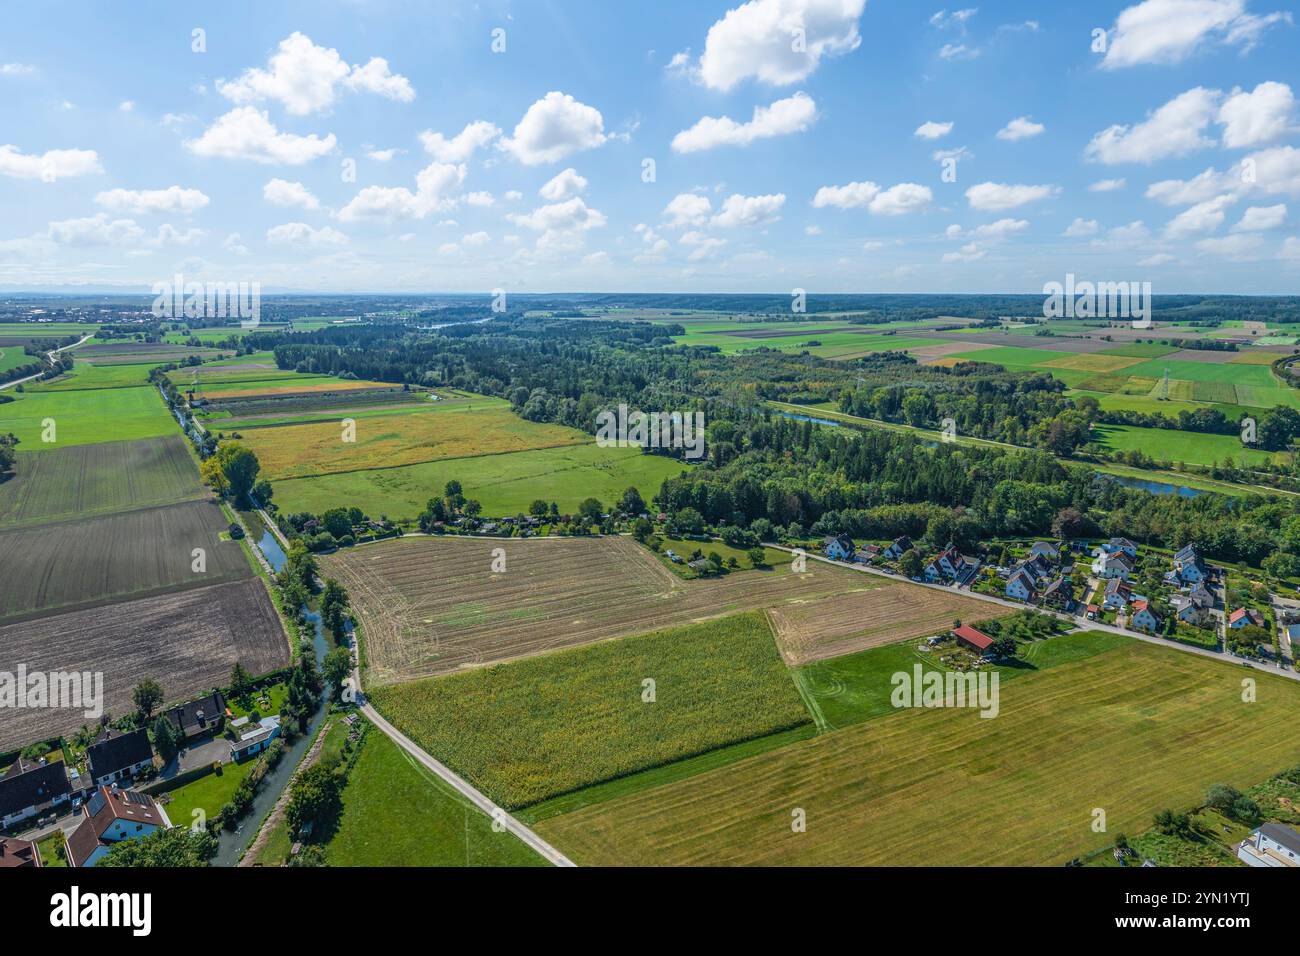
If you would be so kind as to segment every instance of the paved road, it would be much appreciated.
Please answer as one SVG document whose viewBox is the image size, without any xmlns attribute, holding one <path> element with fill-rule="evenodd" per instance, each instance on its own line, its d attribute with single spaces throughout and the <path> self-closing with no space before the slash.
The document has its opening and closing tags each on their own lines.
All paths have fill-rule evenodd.
<svg viewBox="0 0 1300 956">
<path fill-rule="evenodd" d="M 1193 654 L 1237 666 L 1247 666 L 1253 669 L 1300 681 L 1300 672 L 1286 670 L 1279 667 L 1256 663 L 1224 652 L 1212 651 L 1117 627 L 1100 622 L 1089 621 L 1067 614 L 972 591 L 961 591 L 962 595 L 981 600 L 1015 610 L 1030 609 L 1049 614 L 1083 629 L 1110 632 L 1163 647 Z M 952 593 L 956 590 L 949 586 L 912 581 L 901 575 L 889 574 L 869 567 L 837 561 L 814 554 L 807 553 L 808 559 L 888 579 L 897 582 L 905 582 L 918 586 Z M 763 546 L 793 554 L 793 549 L 775 544 Z"/>
<path fill-rule="evenodd" d="M 61 352 L 80 346 L 94 336 L 93 332 L 86 335 L 77 342 L 57 349 L 52 350 L 46 353 L 47 356 L 52 356 Z M 0 391 L 7 389 L 32 380 L 40 378 L 43 373 L 37 373 L 37 374 L 20 379 L 13 380 L 0 385 Z"/>
</svg>

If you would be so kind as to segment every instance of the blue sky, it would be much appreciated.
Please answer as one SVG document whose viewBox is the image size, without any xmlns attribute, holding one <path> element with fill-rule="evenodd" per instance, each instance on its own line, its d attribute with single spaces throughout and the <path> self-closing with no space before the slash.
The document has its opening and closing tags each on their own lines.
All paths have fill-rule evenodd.
<svg viewBox="0 0 1300 956">
<path fill-rule="evenodd" d="M 907 0 L 753 0 L 747 3 L 544 0 L 474 3 L 316 0 L 188 10 L 165 3 L 9 5 L 0 47 L 0 288 L 145 289 L 158 280 L 260 281 L 265 291 L 587 291 L 1034 292 L 1071 271 L 1083 279 L 1152 281 L 1154 292 L 1300 293 L 1300 111 L 1295 108 L 1300 41 L 1290 0 L 1155 0 L 1074 4 L 1005 1 L 949 8 Z"/>
</svg>

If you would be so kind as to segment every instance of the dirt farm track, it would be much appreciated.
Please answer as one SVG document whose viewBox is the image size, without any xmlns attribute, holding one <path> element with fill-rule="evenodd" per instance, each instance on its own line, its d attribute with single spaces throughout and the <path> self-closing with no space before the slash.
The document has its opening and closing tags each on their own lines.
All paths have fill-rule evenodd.
<svg viewBox="0 0 1300 956">
<path fill-rule="evenodd" d="M 862 603 L 849 610 L 889 617 L 891 602 L 870 602 L 872 592 L 891 592 L 867 576 L 815 562 L 799 575 L 786 566 L 732 573 L 719 579 L 681 580 L 642 546 L 626 537 L 519 539 L 510 540 L 411 537 L 327 555 L 321 561 L 322 575 L 336 577 L 348 590 L 360 624 L 367 662 L 366 683 L 375 687 L 610 638 L 757 609 L 782 609 L 787 638 L 801 645 L 815 642 L 792 632 L 817 626 L 816 615 L 793 613 L 834 595 L 859 594 Z M 970 602 L 954 596 L 952 608 L 933 608 L 936 618 L 949 621 Z M 504 548 L 507 570 L 495 574 L 491 569 L 494 549 Z M 855 628 L 841 619 L 836 637 L 852 641 Z M 913 631 L 899 630 L 893 639 L 913 636 Z M 862 630 L 882 621 L 862 620 Z"/>
</svg>

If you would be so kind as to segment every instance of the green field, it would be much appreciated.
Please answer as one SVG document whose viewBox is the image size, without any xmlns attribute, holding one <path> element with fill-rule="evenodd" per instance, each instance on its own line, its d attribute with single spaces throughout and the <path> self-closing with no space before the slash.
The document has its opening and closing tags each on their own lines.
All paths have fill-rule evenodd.
<svg viewBox="0 0 1300 956">
<path fill-rule="evenodd" d="M 0 433 L 14 432 L 21 443 L 21 450 L 36 452 L 71 445 L 153 438 L 175 433 L 178 427 L 155 387 L 142 387 L 35 392 L 14 395 L 16 402 L 0 404 Z M 53 419 L 55 443 L 42 442 L 45 419 Z"/>
<path fill-rule="evenodd" d="M 342 796 L 343 809 L 338 828 L 324 848 L 329 866 L 354 867 L 542 866 L 546 863 L 509 832 L 494 832 L 489 818 L 454 792 L 451 788 L 381 733 L 373 729 L 366 736 Z"/>
<path fill-rule="evenodd" d="M 61 517 L 86 516 L 195 499 L 205 495 L 196 466 L 183 438 L 175 434 L 163 438 L 62 447 L 46 452 L 19 451 L 14 475 L 0 484 L 0 526 L 15 527 Z"/>
<path fill-rule="evenodd" d="M 1195 807 L 1210 784 L 1224 781 L 1242 790 L 1297 762 L 1300 741 L 1276 728 L 1288 725 L 1300 704 L 1300 687 L 1290 680 L 1257 673 L 1258 700 L 1243 703 L 1240 668 L 1135 641 L 1087 657 L 1029 672 L 1002 686 L 999 716 L 983 720 L 974 709 L 912 709 L 889 719 L 868 720 L 663 786 L 641 790 L 542 821 L 536 830 L 581 865 L 1057 865 L 1073 857 L 1109 845 L 1112 835 L 1092 832 L 1093 810 L 1105 809 L 1109 832 L 1141 833 L 1161 807 Z M 807 832 L 792 832 L 791 819 L 795 807 L 806 812 Z"/>
<path fill-rule="evenodd" d="M 420 745 L 507 808 L 515 808 L 723 746 L 806 724 L 810 718 L 778 654 L 764 613 L 752 612 L 430 679 L 373 689 L 370 697 L 377 708 Z M 643 700 L 645 679 L 654 680 L 654 702 Z"/>
<path fill-rule="evenodd" d="M 628 486 L 637 487 L 648 500 L 664 481 L 689 467 L 679 460 L 644 453 L 634 448 L 602 448 L 592 443 L 555 448 L 438 461 L 400 467 L 349 472 L 274 482 L 275 501 L 282 510 L 319 513 L 339 505 L 356 506 L 372 516 L 386 514 L 391 518 L 415 518 L 451 478 L 461 481 L 466 496 L 480 501 L 485 515 L 505 517 L 527 512 L 532 500 L 556 501 L 561 513 L 574 513 L 582 499 L 594 496 L 606 504 L 614 503 Z"/>
<path fill-rule="evenodd" d="M 148 387 L 148 371 L 158 364 L 95 365 L 85 362 L 77 362 L 69 372 L 49 381 L 28 383 L 25 390 L 32 394 L 54 391 L 68 391 L 143 386 Z"/>
<path fill-rule="evenodd" d="M 1216 465 L 1228 457 L 1239 463 L 1256 464 L 1285 460 L 1285 454 L 1245 447 L 1236 435 L 1223 435 L 1176 430 L 1099 424 L 1093 426 L 1092 441 L 1114 451 L 1138 451 L 1155 460 L 1201 465 Z"/>
<path fill-rule="evenodd" d="M 205 821 L 213 820 L 234 794 L 248 774 L 256 764 L 256 760 L 247 760 L 241 763 L 222 764 L 219 772 L 211 773 L 169 792 L 169 800 L 165 805 L 165 810 L 174 826 L 187 827 L 195 823 L 194 811 L 202 809 Z"/>
</svg>

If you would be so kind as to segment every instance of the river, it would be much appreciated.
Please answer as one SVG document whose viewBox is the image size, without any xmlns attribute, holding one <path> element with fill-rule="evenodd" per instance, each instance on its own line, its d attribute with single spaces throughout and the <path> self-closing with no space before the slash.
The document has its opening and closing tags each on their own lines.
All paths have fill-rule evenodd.
<svg viewBox="0 0 1300 956">
<path fill-rule="evenodd" d="M 1112 479 L 1122 486 L 1146 491 L 1153 494 L 1162 495 L 1176 494 L 1183 497 L 1195 497 L 1207 493 L 1203 490 L 1154 480 L 1097 472 Z"/>
</svg>

